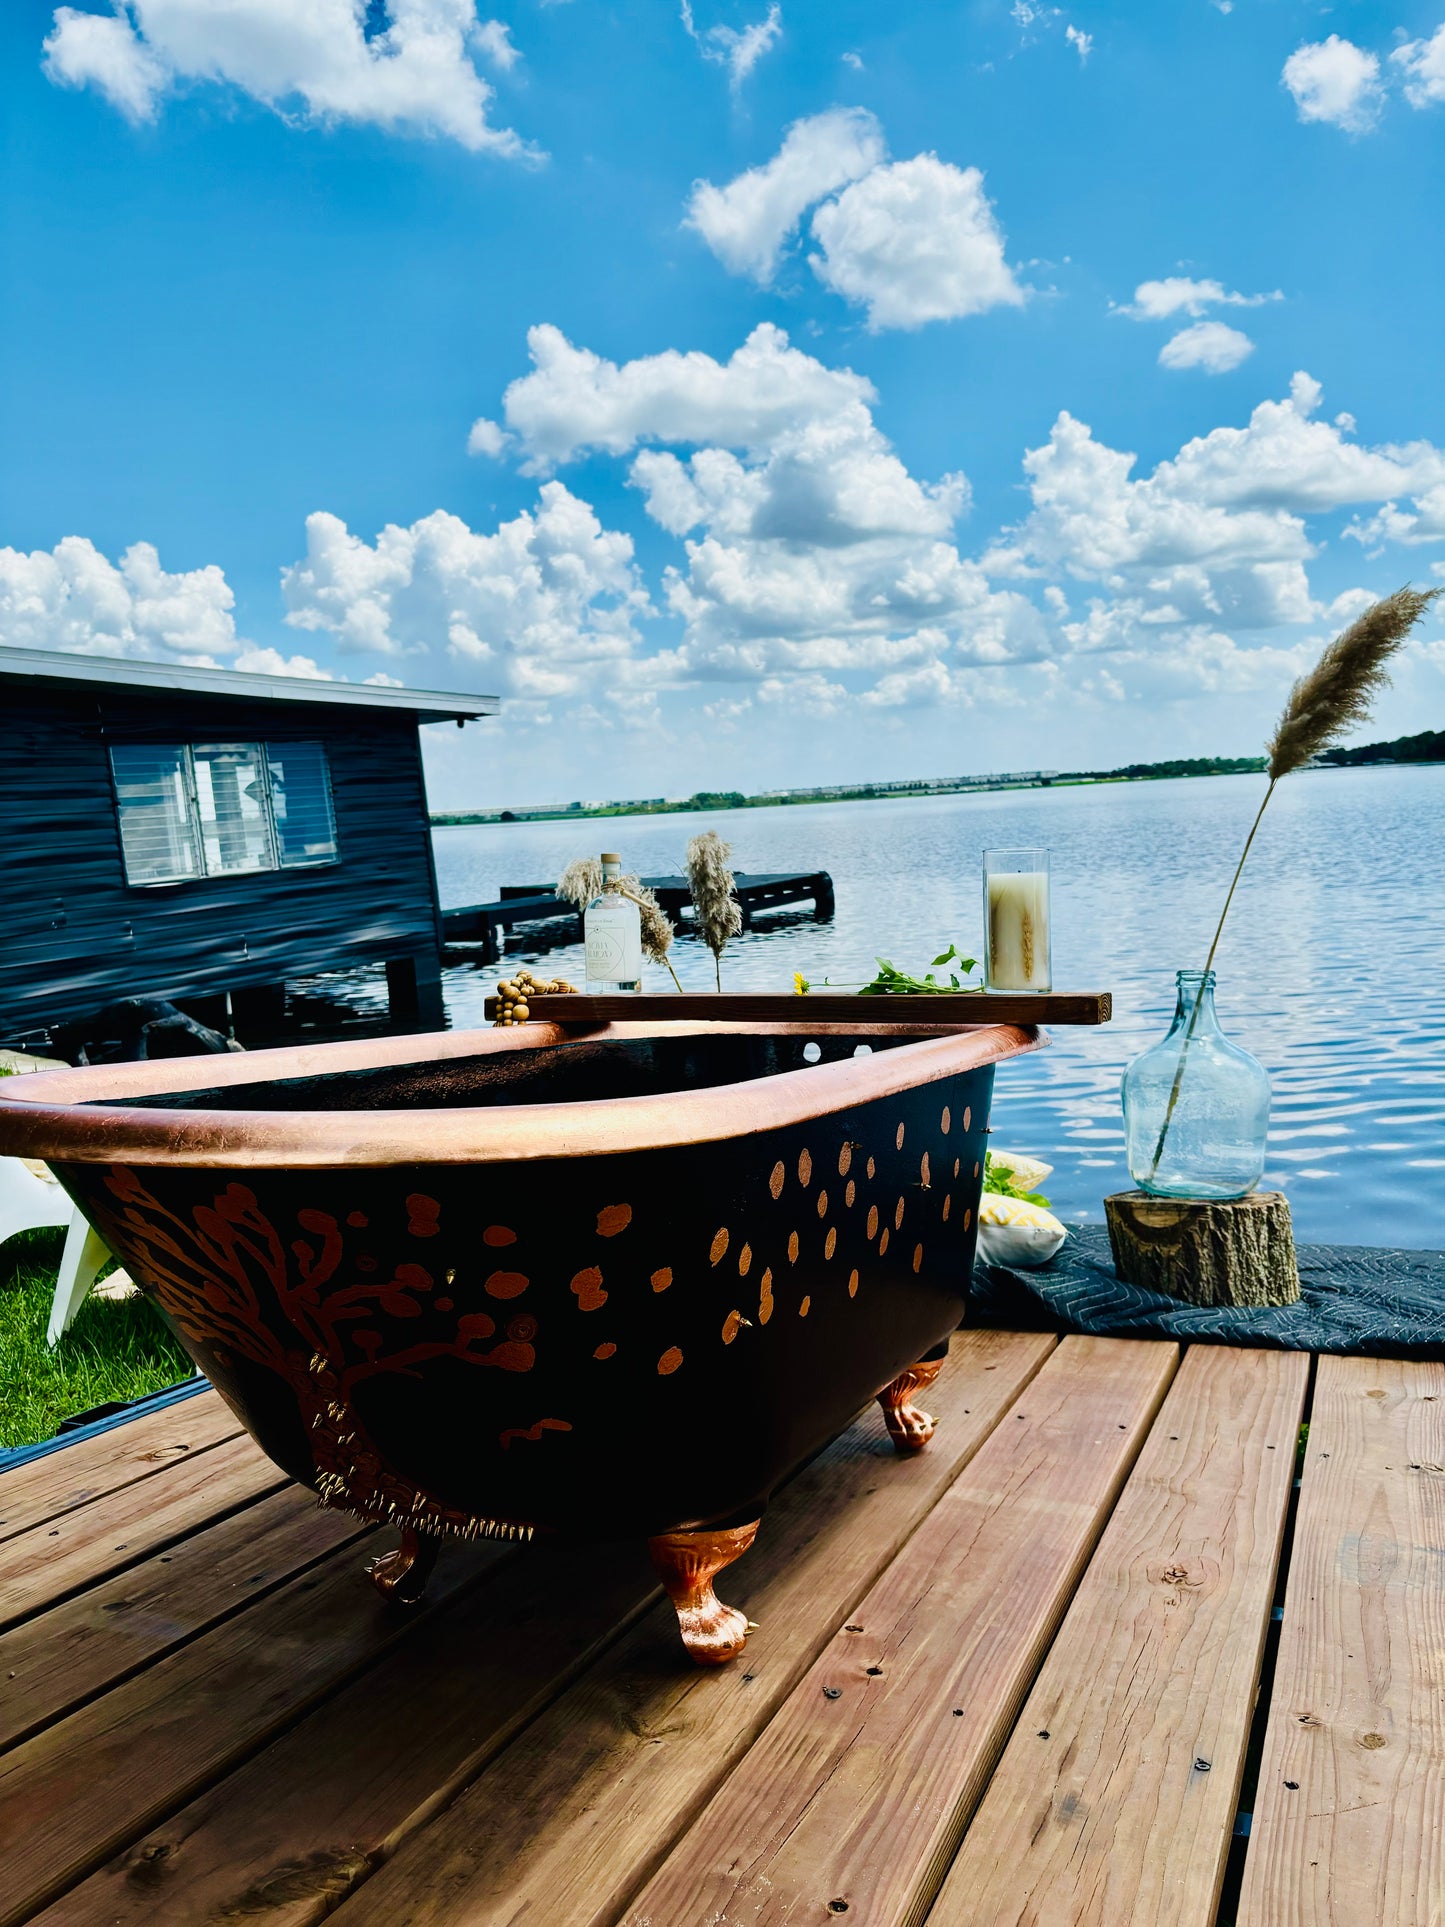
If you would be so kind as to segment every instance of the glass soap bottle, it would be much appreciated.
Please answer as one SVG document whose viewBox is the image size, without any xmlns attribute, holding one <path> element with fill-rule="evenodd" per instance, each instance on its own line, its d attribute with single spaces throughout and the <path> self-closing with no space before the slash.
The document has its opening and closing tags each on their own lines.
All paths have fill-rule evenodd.
<svg viewBox="0 0 1445 1927">
<path fill-rule="evenodd" d="M 640 909 L 636 903 L 615 888 L 621 875 L 621 857 L 615 853 L 601 854 L 603 884 L 601 893 L 589 903 L 584 913 L 586 991 L 590 996 L 640 991 L 642 954 Z"/>
</svg>

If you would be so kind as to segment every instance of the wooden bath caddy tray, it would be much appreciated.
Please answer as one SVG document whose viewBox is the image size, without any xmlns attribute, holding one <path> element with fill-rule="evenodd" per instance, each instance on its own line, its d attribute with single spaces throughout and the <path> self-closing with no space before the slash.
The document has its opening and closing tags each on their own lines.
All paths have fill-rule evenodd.
<svg viewBox="0 0 1445 1927">
<path fill-rule="evenodd" d="M 1100 1025 L 1112 1019 L 1112 995 L 1108 991 L 1084 992 L 1015 993 L 995 992 L 866 995 L 829 992 L 787 993 L 639 993 L 593 996 L 581 994 L 539 995 L 528 1000 L 529 1019 L 569 1025 L 587 1025 L 611 1021 L 667 1019 L 685 1021 L 881 1024 L 972 1025 L 995 1023 L 1022 1025 Z M 499 998 L 487 997 L 484 1012 L 489 1019 L 498 1015 Z"/>
</svg>

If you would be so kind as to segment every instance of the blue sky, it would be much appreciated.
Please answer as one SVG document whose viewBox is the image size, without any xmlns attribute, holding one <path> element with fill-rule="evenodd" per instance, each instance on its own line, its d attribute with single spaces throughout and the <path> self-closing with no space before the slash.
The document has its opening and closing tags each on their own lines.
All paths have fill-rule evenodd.
<svg viewBox="0 0 1445 1927">
<path fill-rule="evenodd" d="M 444 806 L 1081 764 L 1256 748 L 1293 674 L 1371 594 L 1439 577 L 1445 552 L 1445 393 L 1438 378 L 1445 159 L 1445 4 L 1317 7 L 1263 0 L 1065 6 L 713 0 L 677 5 L 518 0 L 496 15 L 465 0 L 137 0 L 116 11 L 11 3 L 0 16 L 5 186 L 0 351 L 0 641 L 501 692 L 502 720 L 431 745 L 433 798 Z M 1433 618 L 1379 713 L 1382 731 L 1442 726 L 1445 622 Z"/>
</svg>

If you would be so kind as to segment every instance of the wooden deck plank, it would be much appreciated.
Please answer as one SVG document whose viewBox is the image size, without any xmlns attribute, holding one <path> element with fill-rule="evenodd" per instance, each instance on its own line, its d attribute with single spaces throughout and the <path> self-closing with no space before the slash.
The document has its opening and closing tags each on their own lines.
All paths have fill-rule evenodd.
<svg viewBox="0 0 1445 1927">
<path fill-rule="evenodd" d="M 0 1542 L 208 1449 L 243 1432 L 239 1422 L 214 1391 L 208 1390 L 22 1465 L 0 1472 Z"/>
<path fill-rule="evenodd" d="M 725 1920 L 731 1926 L 826 1920 L 833 1912 L 898 1927 L 923 1919 L 1037 1667 L 1170 1383 L 1179 1355 L 1173 1343 L 1068 1337 L 865 1598 L 853 1608 L 780 1712 L 625 1915 L 629 1927 Z"/>
<path fill-rule="evenodd" d="M 1378 1921 L 1388 1927 L 1438 1927 L 1445 1915 L 1445 1367 L 1439 1363 L 1320 1358 L 1276 1671 L 1238 1917 L 1240 1927 L 1349 1927 Z"/>
<path fill-rule="evenodd" d="M 738 1665 L 702 1672 L 681 1664 L 671 1609 L 664 1604 L 649 1614 L 526 1730 L 443 1814 L 417 1836 L 338 1912 L 340 1927 L 444 1927 L 444 1923 L 527 1923 L 527 1927 L 608 1927 L 752 1741 L 834 1629 L 922 1520 L 1052 1351 L 1052 1336 L 973 1332 L 956 1336 L 950 1365 L 927 1394 L 940 1426 L 928 1451 L 906 1460 L 895 1457 L 874 1409 L 776 1495 L 753 1550 L 720 1581 L 723 1596 L 761 1622 Z"/>
<path fill-rule="evenodd" d="M 0 1629 L 6 1628 L 166 1546 L 185 1535 L 290 1483 L 285 1474 L 265 1457 L 249 1436 L 241 1435 L 168 1467 L 165 1477 L 137 1481 L 25 1532 L 6 1544 L 0 1588 Z"/>
<path fill-rule="evenodd" d="M 165 1551 L 0 1635 L 0 1750 L 11 1746 L 258 1599 L 339 1546 L 359 1538 L 369 1529 L 347 1515 L 319 1508 L 312 1493 L 294 1484 L 205 1530 L 197 1531 Z"/>
<path fill-rule="evenodd" d="M 32 1927 L 199 1927 L 234 1920 L 255 1927 L 306 1927 L 327 1918 L 337 1903 L 432 1815 L 659 1594 L 656 1579 L 642 1543 L 585 1547 L 563 1541 L 531 1547 L 475 1592 L 433 1617 L 427 1628 L 227 1777 L 156 1827 L 38 1918 Z"/>
<path fill-rule="evenodd" d="M 1296 1438 L 1310 1371 L 1307 1355 L 1196 1345 L 1186 1358 L 1100 1543 L 928 1922 L 936 1927 L 1208 1927 L 1214 1922 L 1231 1834 L 1293 1476 Z"/>
<path fill-rule="evenodd" d="M 401 1636 L 417 1637 L 428 1612 L 409 1616 L 387 1607 L 366 1577 L 357 1549 L 349 1545 L 253 1607 L 0 1757 L 0 1927 L 13 1927 L 178 1807 L 370 1664 Z M 485 1544 L 448 1548 L 431 1583 L 440 1604 L 512 1552 L 512 1548 Z"/>
</svg>

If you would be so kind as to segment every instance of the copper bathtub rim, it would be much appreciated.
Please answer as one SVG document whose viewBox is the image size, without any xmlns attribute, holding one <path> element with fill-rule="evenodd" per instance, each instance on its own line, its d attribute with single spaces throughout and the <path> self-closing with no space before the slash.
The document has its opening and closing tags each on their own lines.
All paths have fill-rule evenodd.
<svg viewBox="0 0 1445 1927">
<path fill-rule="evenodd" d="M 508 1163 L 525 1158 L 593 1157 L 721 1142 L 802 1124 L 1037 1049 L 1049 1040 L 1039 1028 L 1009 1025 L 922 1027 L 916 1024 L 835 1024 L 614 1022 L 578 1030 L 552 1024 L 294 1047 L 253 1053 L 68 1069 L 7 1078 L 0 1085 L 0 1152 L 53 1162 L 233 1169 Z M 97 1106 L 100 1100 L 414 1063 L 571 1042 L 709 1034 L 725 1029 L 728 1034 L 905 1036 L 908 1041 L 888 1051 L 698 1090 L 580 1102 L 394 1111 L 213 1111 Z"/>
</svg>

